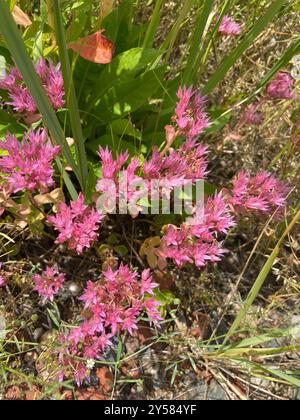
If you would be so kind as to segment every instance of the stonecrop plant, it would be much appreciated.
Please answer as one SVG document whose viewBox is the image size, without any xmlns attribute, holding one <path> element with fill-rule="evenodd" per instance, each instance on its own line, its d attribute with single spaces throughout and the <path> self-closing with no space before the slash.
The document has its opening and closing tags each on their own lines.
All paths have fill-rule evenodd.
<svg viewBox="0 0 300 420">
<path fill-rule="evenodd" d="M 3 52 L 4 66 L 0 73 L 1 116 L 5 116 L 7 123 L 0 127 L 0 212 L 2 227 L 9 223 L 37 238 L 46 238 L 55 251 L 49 262 L 41 261 L 27 276 L 33 300 L 39 298 L 40 312 L 59 307 L 62 298 L 65 306 L 77 303 L 77 314 L 56 323 L 57 341 L 49 354 L 54 366 L 47 368 L 48 377 L 53 381 L 75 380 L 78 387 L 90 382 L 93 369 L 127 337 L 134 336 L 142 320 L 159 333 L 168 315 L 154 271 L 188 268 L 201 272 L 210 264 L 217 264 L 230 253 L 229 236 L 240 229 L 244 222 L 251 220 L 258 224 L 282 222 L 287 214 L 288 197 L 295 185 L 264 167 L 258 167 L 256 173 L 243 168 L 221 185 L 215 183 L 213 158 L 216 150 L 210 142 L 210 135 L 220 129 L 221 116 L 213 111 L 213 90 L 246 49 L 242 36 L 254 39 L 263 28 L 261 20 L 251 28 L 250 23 L 238 24 L 227 7 L 221 7 L 218 2 L 197 2 L 195 37 L 190 42 L 188 61 L 175 78 L 165 60 L 184 20 L 184 15 L 160 49 L 153 48 L 157 16 L 153 16 L 146 31 L 145 26 L 132 25 L 133 0 L 125 0 L 96 20 L 97 10 L 91 1 L 81 2 L 76 9 L 72 2 L 48 1 L 32 7 L 32 18 L 41 25 L 41 34 L 33 26 L 20 30 L 14 22 L 10 2 L 0 0 L 0 30 L 2 34 L 0 56 Z M 264 104 L 274 106 L 292 100 L 296 94 L 296 85 L 287 67 L 288 57 L 283 57 L 265 77 L 258 93 L 231 108 L 238 109 L 236 131 L 251 125 L 259 128 L 264 122 Z M 74 257 L 79 264 L 91 255 L 99 257 L 98 275 L 83 281 L 83 291 L 70 301 L 65 298 L 67 284 L 72 273 L 64 271 L 57 256 L 61 253 Z M 143 224 L 143 243 L 153 236 L 150 226 L 158 215 L 165 216 L 156 231 L 157 243 L 153 252 L 156 260 L 164 261 L 165 270 L 160 270 L 140 257 L 138 243 L 129 227 L 134 222 Z M 215 42 L 225 42 L 228 36 L 231 49 L 228 60 L 218 65 L 205 84 L 199 74 Z M 119 229 L 121 224 L 124 253 L 114 251 L 104 265 L 100 264 L 101 249 Z M 11 258 L 4 253 L 0 267 L 0 289 L 7 294 L 13 277 L 11 265 L 7 274 L 6 264 Z M 279 11 L 283 1 L 276 1 L 265 13 L 263 23 L 267 24 Z M 202 53 L 196 51 L 193 42 L 201 39 Z"/>
</svg>

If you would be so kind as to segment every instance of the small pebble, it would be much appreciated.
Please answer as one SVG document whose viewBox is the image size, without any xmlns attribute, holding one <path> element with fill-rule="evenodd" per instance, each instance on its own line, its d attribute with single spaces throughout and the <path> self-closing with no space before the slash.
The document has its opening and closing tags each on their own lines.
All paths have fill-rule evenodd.
<svg viewBox="0 0 300 420">
<path fill-rule="evenodd" d="M 73 295 L 72 296 L 76 297 L 77 296 L 81 293 L 82 289 L 77 283 L 73 282 L 69 284 L 68 288 L 69 292 Z"/>
<path fill-rule="evenodd" d="M 33 337 L 35 342 L 39 342 L 38 341 L 43 334 L 44 330 L 42 327 L 39 327 L 35 329 L 33 333 Z"/>
</svg>

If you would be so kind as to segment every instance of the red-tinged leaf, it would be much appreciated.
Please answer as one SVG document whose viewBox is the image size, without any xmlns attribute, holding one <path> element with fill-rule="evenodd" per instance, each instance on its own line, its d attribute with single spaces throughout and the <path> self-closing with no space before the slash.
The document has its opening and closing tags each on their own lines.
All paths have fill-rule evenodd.
<svg viewBox="0 0 300 420">
<path fill-rule="evenodd" d="M 31 25 L 32 23 L 30 19 L 27 14 L 22 11 L 18 6 L 15 6 L 12 12 L 13 17 L 15 21 L 18 25 L 26 27 Z"/>
<path fill-rule="evenodd" d="M 111 62 L 113 57 L 114 49 L 114 43 L 101 34 L 105 30 L 101 30 L 93 34 L 88 36 L 80 39 L 74 42 L 69 44 L 68 47 L 79 54 L 80 56 L 89 61 L 100 64 L 107 64 Z"/>
</svg>

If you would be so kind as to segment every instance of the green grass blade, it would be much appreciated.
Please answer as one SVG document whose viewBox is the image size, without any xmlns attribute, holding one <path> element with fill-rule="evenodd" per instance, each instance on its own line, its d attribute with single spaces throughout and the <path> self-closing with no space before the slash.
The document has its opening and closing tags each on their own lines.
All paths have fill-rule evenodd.
<svg viewBox="0 0 300 420">
<path fill-rule="evenodd" d="M 174 45 L 180 30 L 182 24 L 188 13 L 192 7 L 193 3 L 193 0 L 185 0 L 182 7 L 179 15 L 169 35 L 161 48 L 163 51 L 168 48 L 165 59 L 166 64 L 168 62 Z"/>
<path fill-rule="evenodd" d="M 280 250 L 280 248 L 284 240 L 299 220 L 300 216 L 300 211 L 298 211 L 288 226 L 285 230 L 259 274 L 242 307 L 236 318 L 230 328 L 225 338 L 220 351 L 222 351 L 223 347 L 227 343 L 229 339 L 235 332 L 244 318 L 247 314 L 250 308 L 260 291 L 268 275 L 272 268 Z"/>
<path fill-rule="evenodd" d="M 202 56 L 201 51 L 202 38 L 206 28 L 209 23 L 209 16 L 212 10 L 214 4 L 214 0 L 205 0 L 202 8 L 199 10 L 195 26 L 194 32 L 192 36 L 190 51 L 189 55 L 183 76 L 183 80 L 186 85 L 189 86 L 194 78 L 198 70 L 199 64 L 199 60 L 201 61 Z"/>
<path fill-rule="evenodd" d="M 282 370 L 266 367 L 252 361 L 241 359 L 237 359 L 238 362 L 249 367 L 252 372 L 253 372 L 256 377 L 255 372 L 258 374 L 261 372 L 269 375 L 269 380 L 272 380 L 272 377 L 277 377 L 283 380 L 284 382 L 296 387 L 300 387 L 300 380 L 294 376 L 290 374 L 283 372 Z"/>
<path fill-rule="evenodd" d="M 56 163 L 59 170 L 62 175 L 64 181 L 67 189 L 69 193 L 72 200 L 75 201 L 77 200 L 78 196 L 78 194 L 71 180 L 69 175 L 64 168 L 59 158 L 56 158 Z"/>
<path fill-rule="evenodd" d="M 76 153 L 80 176 L 80 183 L 84 193 L 85 192 L 86 182 L 88 178 L 88 167 L 84 141 L 80 119 L 80 115 L 75 91 L 72 76 L 71 67 L 69 59 L 65 37 L 64 25 L 63 22 L 61 9 L 59 0 L 52 0 L 53 6 L 55 29 L 56 36 L 62 68 L 65 89 L 67 100 L 67 108 L 70 119 L 75 146 Z"/>
<path fill-rule="evenodd" d="M 57 144 L 58 144 L 62 147 L 62 151 L 68 163 L 72 168 L 76 176 L 78 177 L 78 171 L 77 166 L 74 160 L 69 147 L 66 141 L 64 133 L 60 125 L 56 115 L 42 87 L 39 79 L 36 73 L 32 62 L 27 52 L 20 33 L 7 4 L 4 0 L 0 0 L 0 30 L 14 59 L 16 64 L 21 72 L 24 80 L 32 95 L 42 116 L 44 123 L 48 128 Z"/>
<path fill-rule="evenodd" d="M 156 0 L 156 2 L 154 10 L 149 24 L 147 30 L 143 44 L 143 48 L 152 48 L 157 28 L 159 24 L 161 12 L 161 8 L 162 6 L 163 0 Z"/>
<path fill-rule="evenodd" d="M 210 54 L 212 48 L 214 44 L 214 40 L 218 34 L 218 30 L 222 21 L 223 18 L 227 11 L 230 7 L 232 2 L 232 0 L 226 0 L 222 6 L 220 11 L 218 15 L 218 18 L 210 34 L 210 36 L 206 47 L 203 51 L 201 48 L 196 64 L 195 62 L 195 72 L 194 76 L 193 81 L 196 82 L 200 73 L 202 73 L 203 68 L 205 65 Z"/>
<path fill-rule="evenodd" d="M 287 0 L 275 0 L 268 8 L 263 16 L 261 16 L 253 27 L 245 36 L 237 47 L 225 58 L 216 71 L 210 78 L 204 87 L 203 92 L 205 94 L 209 93 L 213 89 L 214 89 L 225 76 L 230 69 L 243 54 L 251 45 L 253 42 L 259 35 L 267 26 L 272 19 L 274 18 L 286 1 Z"/>
</svg>

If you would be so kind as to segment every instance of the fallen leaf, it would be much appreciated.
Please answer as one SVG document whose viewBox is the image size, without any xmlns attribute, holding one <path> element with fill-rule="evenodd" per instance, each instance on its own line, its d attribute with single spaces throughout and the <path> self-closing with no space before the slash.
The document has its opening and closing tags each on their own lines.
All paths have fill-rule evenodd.
<svg viewBox="0 0 300 420">
<path fill-rule="evenodd" d="M 106 400 L 107 398 L 97 390 L 93 388 L 90 388 L 86 389 L 81 389 L 77 391 L 76 390 L 76 394 L 77 400 Z"/>
<path fill-rule="evenodd" d="M 23 393 L 19 386 L 14 385 L 7 388 L 4 395 L 4 400 L 21 400 L 23 396 Z"/>
<path fill-rule="evenodd" d="M 110 368 L 103 366 L 105 367 L 98 368 L 96 371 L 96 375 L 99 381 L 101 389 L 106 393 L 108 393 L 112 391 L 113 381 L 113 376 L 109 369 Z"/>
<path fill-rule="evenodd" d="M 142 258 L 146 256 L 148 264 L 152 270 L 158 267 L 160 270 L 164 270 L 166 267 L 166 261 L 159 251 L 160 251 L 160 247 L 161 241 L 160 237 L 156 236 L 155 237 L 151 237 L 145 240 L 140 249 L 140 255 Z"/>
<path fill-rule="evenodd" d="M 32 23 L 28 15 L 21 10 L 18 6 L 14 6 L 14 8 L 12 12 L 12 15 L 15 21 L 18 25 L 26 27 L 31 25 Z"/>
<path fill-rule="evenodd" d="M 47 204 L 57 204 L 61 202 L 64 202 L 65 200 L 64 194 L 61 188 L 58 188 L 48 193 L 43 194 L 39 194 L 34 197 L 35 203 L 36 201 L 37 206 L 39 206 Z"/>
<path fill-rule="evenodd" d="M 107 64 L 111 62 L 113 57 L 114 49 L 114 43 L 101 34 L 105 31 L 101 30 L 88 36 L 80 39 L 74 42 L 69 44 L 68 47 L 79 54 L 80 56 L 89 61 L 100 64 Z"/>
</svg>

